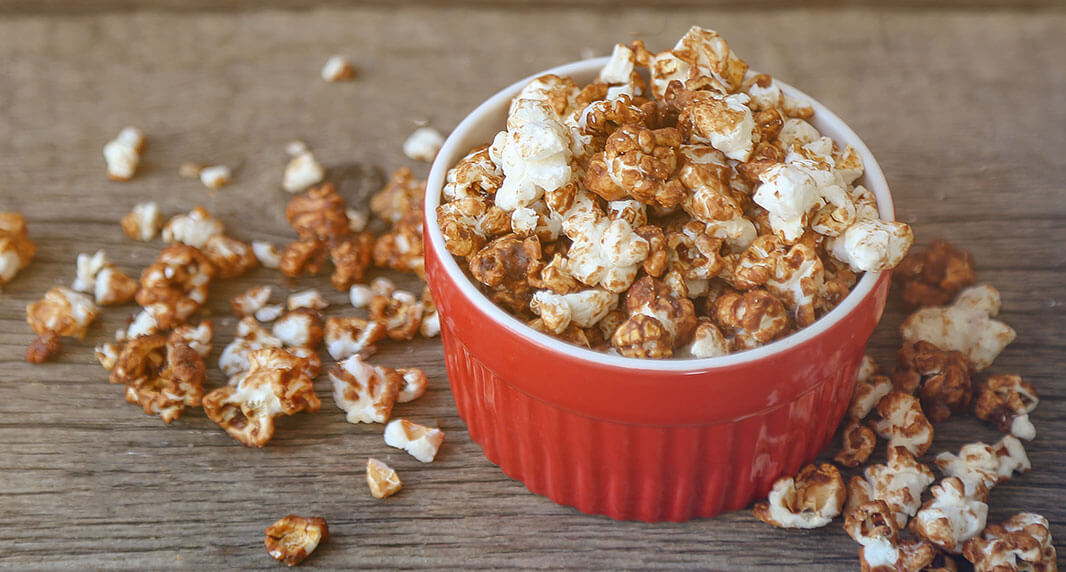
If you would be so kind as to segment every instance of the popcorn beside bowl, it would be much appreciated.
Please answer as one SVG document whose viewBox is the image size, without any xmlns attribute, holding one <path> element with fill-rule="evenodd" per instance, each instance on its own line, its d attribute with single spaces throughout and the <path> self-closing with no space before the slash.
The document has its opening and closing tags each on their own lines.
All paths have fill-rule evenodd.
<svg viewBox="0 0 1066 572">
<path fill-rule="evenodd" d="M 790 336 L 752 350 L 708 359 L 642 360 L 589 351 L 537 332 L 492 303 L 463 272 L 446 248 L 435 215 L 447 171 L 474 146 L 488 143 L 505 124 L 510 99 L 534 78 L 544 74 L 566 75 L 581 83 L 593 80 L 609 58 L 598 58 L 559 66 L 514 83 L 485 101 L 458 125 L 437 155 L 427 182 L 425 238 L 426 275 L 438 309 L 448 375 L 459 413 L 488 458 L 532 491 L 585 512 L 623 520 L 680 521 L 742 508 L 768 491 L 777 477 L 794 473 L 827 445 L 847 408 L 865 345 L 883 312 L 889 284 L 888 272 L 867 272 L 835 310 Z M 816 112 L 810 123 L 841 145 L 850 144 L 860 155 L 865 167 L 863 184 L 874 193 L 882 219 L 894 219 L 888 185 L 874 157 L 855 133 L 822 105 L 778 80 L 785 94 L 808 99 Z"/>
</svg>

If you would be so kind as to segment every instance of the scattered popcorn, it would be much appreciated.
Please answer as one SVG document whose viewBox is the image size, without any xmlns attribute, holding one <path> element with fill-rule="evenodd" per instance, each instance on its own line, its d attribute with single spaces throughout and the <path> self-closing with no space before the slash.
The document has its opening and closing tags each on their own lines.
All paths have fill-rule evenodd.
<svg viewBox="0 0 1066 572">
<path fill-rule="evenodd" d="M 350 231 L 344 201 L 332 183 L 324 183 L 292 198 L 286 208 L 285 213 L 287 220 L 303 241 L 333 241 L 346 237 Z"/>
<path fill-rule="evenodd" d="M 390 422 L 386 425 L 384 436 L 386 444 L 406 451 L 418 460 L 424 463 L 428 463 L 433 461 L 445 437 L 444 432 L 437 428 L 432 428 L 413 423 L 405 419 L 398 419 Z"/>
<path fill-rule="evenodd" d="M 428 338 L 435 337 L 440 334 L 440 320 L 435 303 L 428 285 L 423 291 L 421 303 L 423 307 L 423 317 L 420 325 L 419 332 L 422 336 Z"/>
<path fill-rule="evenodd" d="M 853 468 L 865 463 L 872 453 L 876 443 L 876 436 L 873 430 L 861 423 L 860 419 L 850 418 L 841 433 L 843 445 L 842 449 L 832 460 L 845 467 Z"/>
<path fill-rule="evenodd" d="M 411 340 L 419 331 L 421 324 L 424 308 L 420 301 L 411 293 L 401 290 L 397 290 L 387 297 L 382 295 L 376 296 L 372 299 L 369 308 L 371 319 L 382 324 L 388 337 L 395 340 Z"/>
<path fill-rule="evenodd" d="M 283 562 L 289 566 L 296 566 L 305 559 L 321 544 L 326 542 L 329 537 L 328 525 L 324 518 L 316 517 L 306 518 L 291 514 L 276 522 L 266 529 L 264 542 L 268 554 L 277 561 Z"/>
<path fill-rule="evenodd" d="M 253 315 L 256 320 L 260 322 L 271 322 L 277 319 L 285 312 L 285 308 L 279 304 L 273 305 L 264 305 L 263 307 L 256 310 Z"/>
<path fill-rule="evenodd" d="M 444 142 L 444 138 L 439 131 L 430 127 L 422 127 L 415 130 L 405 141 L 403 145 L 403 153 L 411 159 L 426 162 L 432 162 L 436 156 Z"/>
<path fill-rule="evenodd" d="M 935 480 L 935 476 L 929 468 L 915 460 L 914 456 L 903 446 L 890 446 L 887 453 L 889 462 L 885 465 L 872 465 L 866 468 L 863 475 L 852 476 L 848 486 L 848 512 L 857 507 L 873 500 L 885 502 L 893 517 L 895 526 L 901 529 L 905 527 L 909 518 L 917 512 L 921 504 L 922 492 Z"/>
<path fill-rule="evenodd" d="M 286 346 L 294 347 L 315 348 L 322 339 L 323 335 L 323 330 L 321 318 L 318 312 L 313 309 L 301 308 L 289 312 L 273 323 L 272 334 Z"/>
<path fill-rule="evenodd" d="M 324 337 L 328 353 L 336 360 L 341 360 L 357 354 L 362 354 L 364 357 L 373 353 L 376 349 L 374 343 L 386 337 L 386 329 L 382 324 L 376 321 L 350 317 L 346 318 L 331 317 L 325 322 Z"/>
<path fill-rule="evenodd" d="M 330 305 L 321 295 L 317 289 L 309 289 L 291 294 L 287 300 L 287 307 L 290 311 L 302 308 L 306 308 L 314 310 L 322 310 Z"/>
<path fill-rule="evenodd" d="M 983 420 L 995 422 L 1001 431 L 1008 432 L 1022 439 L 1031 440 L 1035 437 L 1035 429 L 1027 416 L 1038 404 L 1039 400 L 1034 387 L 1017 375 L 996 375 L 990 377 L 979 386 L 975 409 L 976 416 Z"/>
<path fill-rule="evenodd" d="M 899 329 L 905 342 L 924 340 L 944 350 L 958 351 L 966 355 L 975 371 L 985 370 L 1004 348 L 1013 341 L 1016 335 L 1015 331 L 1005 323 L 991 318 L 998 314 L 1000 306 L 999 292 L 990 285 L 978 285 L 962 291 L 951 306 L 921 308 L 906 318 Z"/>
<path fill-rule="evenodd" d="M 40 336 L 50 332 L 62 337 L 73 337 L 84 339 L 89 325 L 97 316 L 98 310 L 91 298 L 61 286 L 54 286 L 39 300 L 26 306 L 27 324 Z"/>
<path fill-rule="evenodd" d="M 865 381 L 860 374 L 857 381 L 850 406 L 848 412 L 850 416 L 856 419 L 864 419 L 874 408 L 881 399 L 893 390 L 893 383 L 889 377 L 882 375 L 870 375 Z"/>
<path fill-rule="evenodd" d="M 1032 467 L 1020 441 L 1012 435 L 1007 435 L 993 446 L 980 442 L 971 443 L 963 446 L 958 455 L 947 452 L 940 453 L 934 461 L 945 477 L 957 477 L 965 486 L 965 496 L 982 497 L 998 483 L 1008 480 L 1014 472 L 1027 472 Z"/>
<path fill-rule="evenodd" d="M 235 315 L 242 318 L 252 315 L 266 305 L 272 293 L 272 287 L 264 285 L 251 288 L 240 294 L 231 298 L 230 305 Z"/>
<path fill-rule="evenodd" d="M 884 501 L 877 500 L 865 503 L 848 512 L 845 519 L 844 530 L 857 542 L 863 546 L 859 553 L 861 568 L 863 572 L 898 570 L 908 571 L 929 570 L 936 557 L 936 548 L 923 541 L 919 542 L 900 539 L 898 535 L 898 528 L 892 516 L 889 508 Z"/>
<path fill-rule="evenodd" d="M 182 415 L 187 406 L 200 406 L 204 395 L 203 384 L 206 377 L 206 368 L 200 354 L 190 346 L 162 335 L 148 335 L 135 338 L 127 342 L 118 355 L 110 374 L 110 382 L 125 385 L 125 397 L 127 402 L 140 405 L 146 415 L 159 415 L 167 425 Z"/>
<path fill-rule="evenodd" d="M 881 438 L 888 439 L 889 448 L 899 445 L 916 455 L 924 454 L 932 444 L 933 434 L 933 427 L 923 412 L 920 403 L 917 398 L 905 393 L 893 391 L 887 394 L 877 405 L 877 410 L 880 415 L 881 419 L 873 423 L 873 428 Z"/>
<path fill-rule="evenodd" d="M 283 347 L 283 342 L 258 324 L 255 318 L 245 317 L 238 323 L 235 337 L 221 352 L 218 365 L 226 376 L 232 378 L 250 368 L 249 356 L 254 351 L 267 348 L 279 348 Z"/>
<path fill-rule="evenodd" d="M 79 254 L 76 261 L 76 277 L 72 285 L 73 289 L 80 292 L 93 293 L 96 303 L 102 305 L 122 304 L 132 300 L 138 288 L 138 282 L 131 278 L 113 266 L 107 258 L 103 250 L 99 250 L 93 255 Z"/>
<path fill-rule="evenodd" d="M 212 348 L 211 344 L 214 331 L 212 322 L 208 320 L 204 320 L 200 324 L 193 326 L 189 324 L 185 324 L 177 327 L 171 332 L 168 342 L 172 344 L 183 344 L 188 346 L 197 352 L 201 357 L 205 358 L 209 355 Z"/>
<path fill-rule="evenodd" d="M 150 313 L 160 328 L 168 329 L 182 323 L 205 303 L 208 293 L 208 287 L 216 271 L 209 260 L 196 248 L 182 244 L 173 244 L 161 250 L 155 262 L 142 272 L 139 289 L 135 297 L 136 301 Z"/>
<path fill-rule="evenodd" d="M 116 341 L 126 341 L 144 335 L 148 335 L 156 333 L 161 329 L 153 314 L 146 309 L 142 309 L 131 321 L 126 329 L 116 331 Z"/>
<path fill-rule="evenodd" d="M 963 548 L 962 553 L 965 558 L 974 564 L 974 572 L 992 572 L 1010 570 L 1040 570 L 1051 572 L 1057 571 L 1057 553 L 1052 541 L 1049 524 L 1046 518 L 1034 513 L 1023 512 L 1017 514 L 1000 524 L 990 524 L 977 536 L 967 541 Z"/>
<path fill-rule="evenodd" d="M 62 349 L 61 337 L 54 332 L 47 331 L 33 340 L 27 348 L 25 354 L 25 361 L 38 364 L 43 363 L 51 359 Z"/>
<path fill-rule="evenodd" d="M 163 217 L 156 202 L 137 203 L 131 211 L 121 219 L 120 225 L 126 235 L 132 239 L 140 241 L 151 241 L 156 237 L 163 225 Z"/>
<path fill-rule="evenodd" d="M 371 265 L 375 240 L 374 236 L 368 232 L 359 232 L 336 242 L 330 249 L 330 258 L 334 266 L 334 271 L 331 277 L 332 284 L 338 291 L 342 291 L 363 280 L 367 270 Z"/>
<path fill-rule="evenodd" d="M 329 370 L 329 377 L 333 385 L 333 398 L 338 407 L 346 412 L 346 418 L 349 423 L 383 423 L 388 421 L 404 380 L 399 373 L 391 369 L 366 363 L 359 354 L 354 354 L 339 363 Z"/>
<path fill-rule="evenodd" d="M 316 240 L 302 240 L 291 243 L 285 247 L 281 254 L 279 267 L 282 273 L 293 278 L 304 275 L 317 275 L 323 267 L 328 250 L 325 242 Z"/>
<path fill-rule="evenodd" d="M 253 241 L 251 244 L 253 254 L 264 268 L 279 268 L 280 264 L 280 255 L 274 245 L 265 241 Z"/>
<path fill-rule="evenodd" d="M 144 134 L 138 129 L 134 127 L 127 127 L 122 129 L 116 138 L 105 145 L 103 151 L 109 178 L 116 181 L 126 181 L 133 177 L 140 160 L 140 154 L 145 144 Z"/>
<path fill-rule="evenodd" d="M 383 499 L 393 495 L 400 491 L 402 487 L 402 483 L 395 470 L 390 467 L 384 462 L 374 458 L 368 458 L 366 472 L 368 485 L 373 496 L 379 499 Z"/>
<path fill-rule="evenodd" d="M 369 306 L 370 302 L 375 296 L 375 294 L 368 285 L 360 284 L 356 284 L 350 287 L 349 294 L 351 305 L 356 308 L 364 308 Z"/>
<path fill-rule="evenodd" d="M 306 151 L 293 157 L 287 164 L 283 174 L 282 188 L 291 193 L 297 193 L 321 182 L 325 175 L 325 170 L 310 151 Z"/>
<path fill-rule="evenodd" d="M 33 242 L 29 239 L 26 224 L 22 215 L 14 212 L 0 212 L 0 285 L 10 282 L 18 272 L 27 266 L 33 258 L 36 252 L 36 248 Z"/>
<path fill-rule="evenodd" d="M 178 215 L 171 218 L 163 228 L 162 233 L 163 240 L 168 243 L 179 242 L 197 248 L 203 248 L 211 237 L 223 234 L 224 226 L 220 221 L 211 216 L 209 212 L 201 206 L 197 206 L 186 215 Z"/>
<path fill-rule="evenodd" d="M 897 355 L 897 362 L 893 375 L 893 383 L 898 390 L 909 393 L 919 392 L 923 408 L 929 420 L 935 423 L 944 421 L 954 413 L 962 412 L 967 408 L 972 397 L 972 387 L 968 360 L 963 354 L 953 351 L 944 351 L 932 344 L 924 341 L 919 341 L 912 343 L 904 343 Z"/>
<path fill-rule="evenodd" d="M 978 534 L 985 528 L 988 509 L 987 503 L 964 495 L 964 485 L 959 478 L 949 477 L 930 488 L 935 497 L 926 502 L 914 517 L 909 526 L 912 533 L 951 553 L 957 554 L 961 552 L 964 543 Z"/>
<path fill-rule="evenodd" d="M 99 363 L 107 370 L 111 371 L 116 365 L 120 349 L 119 345 L 115 343 L 106 343 L 98 345 L 94 349 L 94 354 Z"/>
<path fill-rule="evenodd" d="M 397 402 L 404 403 L 412 401 L 422 396 L 426 391 L 428 384 L 428 379 L 425 373 L 421 369 L 415 368 L 399 368 L 395 371 L 402 376 L 403 384 L 400 389 L 397 398 Z"/>
<path fill-rule="evenodd" d="M 963 288 L 974 285 L 976 279 L 972 255 L 967 251 L 959 249 L 946 240 L 932 241 L 924 251 L 908 254 L 893 272 L 893 280 L 903 287 L 903 300 L 909 308 L 947 305 Z"/>
<path fill-rule="evenodd" d="M 767 502 L 756 503 L 753 512 L 755 517 L 771 525 L 784 528 L 818 528 L 828 525 L 842 510 L 847 492 L 840 471 L 831 464 L 812 465 L 804 467 L 795 477 L 782 477 L 775 482 L 769 494 Z"/>
<path fill-rule="evenodd" d="M 210 189 L 218 189 L 228 184 L 231 178 L 231 171 L 228 166 L 220 165 L 206 166 L 198 171 L 198 176 L 202 184 Z"/>
<path fill-rule="evenodd" d="M 307 361 L 279 348 L 267 348 L 253 351 L 248 355 L 249 369 L 229 385 L 213 390 L 203 397 L 202 403 L 206 416 L 247 447 L 264 447 L 274 434 L 274 419 L 282 414 L 291 415 L 300 411 L 317 412 L 321 404 L 313 389 L 312 378 L 306 373 Z"/>
<path fill-rule="evenodd" d="M 356 74 L 355 69 L 349 60 L 343 56 L 335 55 L 329 58 L 321 70 L 321 76 L 324 81 L 331 82 L 347 81 L 354 79 Z"/>
</svg>

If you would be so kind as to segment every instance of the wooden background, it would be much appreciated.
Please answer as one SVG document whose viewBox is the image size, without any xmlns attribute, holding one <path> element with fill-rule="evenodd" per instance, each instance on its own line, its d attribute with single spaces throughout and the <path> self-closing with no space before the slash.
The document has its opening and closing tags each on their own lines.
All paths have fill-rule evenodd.
<svg viewBox="0 0 1066 572">
<path fill-rule="evenodd" d="M 856 569 L 858 548 L 836 524 L 814 531 L 781 531 L 761 524 L 747 510 L 680 524 L 643 524 L 583 515 L 530 493 L 483 458 L 454 411 L 438 340 L 383 345 L 378 360 L 386 365 L 423 367 L 432 380 L 426 397 L 398 407 L 396 414 L 443 427 L 448 438 L 436 462 L 426 466 L 383 444 L 380 426 L 346 424 L 321 378 L 322 412 L 281 419 L 275 439 L 263 450 L 245 449 L 195 410 L 168 427 L 128 403 L 92 358 L 92 345 L 108 338 L 135 308 L 108 309 L 83 343 L 70 342 L 56 362 L 36 367 L 21 361 L 30 334 L 23 308 L 52 285 L 72 282 L 76 254 L 103 248 L 121 268 L 135 275 L 153 259 L 161 243 L 136 243 L 123 237 L 116 221 L 137 201 L 155 199 L 169 216 L 203 203 L 239 238 L 285 242 L 293 236 L 282 218 L 287 195 L 278 188 L 287 140 L 306 139 L 352 203 L 359 204 L 396 167 L 409 164 L 422 176 L 429 170 L 402 157 L 400 143 L 423 120 L 446 132 L 481 100 L 518 77 L 584 56 L 608 54 L 612 44 L 642 37 L 654 50 L 668 47 L 693 23 L 720 30 L 744 59 L 817 97 L 851 124 L 878 157 L 894 192 L 899 216 L 913 225 L 920 244 L 944 236 L 974 251 L 980 278 L 1003 292 L 1003 317 L 1019 335 L 990 371 L 1021 374 L 1036 385 L 1043 400 L 1033 416 L 1039 437 L 1027 445 L 1034 470 L 994 489 L 990 521 L 1032 509 L 1050 518 L 1060 552 L 1066 552 L 1066 381 L 1066 310 L 1066 13 L 1059 2 L 948 2 L 948 9 L 928 10 L 925 3 L 896 2 L 883 9 L 824 1 L 813 8 L 776 9 L 780 4 L 759 1 L 752 10 L 722 3 L 664 2 L 645 8 L 587 1 L 577 8 L 539 7 L 527 2 L 330 4 L 317 9 L 304 2 L 150 2 L 128 11 L 131 3 L 94 0 L 79 3 L 0 1 L 0 209 L 24 212 L 39 250 L 36 262 L 0 293 L 0 568 L 15 570 L 90 569 L 272 569 L 278 566 L 263 550 L 262 529 L 289 511 L 327 517 L 334 538 L 306 563 L 309 568 L 428 569 Z M 123 184 L 106 181 L 100 148 L 127 123 L 143 128 L 151 140 L 136 180 Z M 212 287 L 217 352 L 233 337 L 227 297 L 255 284 L 280 283 L 274 271 L 259 271 Z M 362 470 L 370 454 L 396 466 L 406 485 L 402 494 L 382 502 L 368 495 Z M 236 168 L 232 185 L 216 192 L 176 175 L 183 161 L 220 162 Z M 934 453 L 998 434 L 970 418 L 938 425 Z M 891 364 L 902 311 L 894 300 L 871 344 L 872 353 Z M 317 77 L 323 61 L 336 52 L 355 59 L 361 76 L 350 84 L 326 84 Z M 318 285 L 335 304 L 330 313 L 354 314 L 324 278 L 281 282 L 282 290 Z M 223 380 L 212 366 L 211 386 Z"/>
</svg>

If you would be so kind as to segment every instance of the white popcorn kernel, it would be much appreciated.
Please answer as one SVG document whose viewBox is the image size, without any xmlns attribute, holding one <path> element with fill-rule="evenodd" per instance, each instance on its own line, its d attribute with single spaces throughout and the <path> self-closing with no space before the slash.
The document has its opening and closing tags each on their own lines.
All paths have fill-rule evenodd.
<svg viewBox="0 0 1066 572">
<path fill-rule="evenodd" d="M 158 324 L 152 312 L 146 309 L 138 313 L 125 331 L 121 335 L 121 341 L 135 338 L 141 336 L 153 334 L 160 330 Z"/>
<path fill-rule="evenodd" d="M 403 153 L 411 159 L 426 162 L 432 162 L 442 146 L 444 142 L 444 136 L 438 131 L 430 127 L 422 127 L 417 129 L 407 138 L 403 144 Z"/>
<path fill-rule="evenodd" d="M 369 286 L 361 284 L 354 284 L 349 291 L 349 297 L 352 306 L 356 308 L 364 308 L 369 306 L 371 300 L 374 298 L 375 294 Z"/>
<path fill-rule="evenodd" d="M 316 310 L 322 310 L 330 305 L 322 296 L 317 289 L 308 289 L 290 295 L 287 300 L 287 306 L 290 311 L 300 308 L 308 308 Z"/>
<path fill-rule="evenodd" d="M 819 195 L 815 182 L 805 170 L 790 164 L 776 164 L 760 175 L 761 183 L 752 197 L 755 203 L 767 210 L 771 226 L 776 234 L 787 242 L 795 242 L 804 233 L 807 214 L 818 203 Z"/>
<path fill-rule="evenodd" d="M 384 438 L 387 445 L 405 450 L 418 460 L 424 463 L 433 461 L 445 437 L 444 432 L 437 428 L 431 428 L 410 422 L 405 419 L 398 419 L 388 423 L 385 429 Z"/>
<path fill-rule="evenodd" d="M 228 184 L 231 178 L 231 170 L 226 165 L 214 165 L 202 168 L 198 174 L 201 183 L 210 189 L 217 189 Z"/>
<path fill-rule="evenodd" d="M 261 265 L 265 268 L 278 268 L 280 265 L 280 254 L 274 245 L 265 241 L 252 241 L 251 245 L 253 253 Z"/>
<path fill-rule="evenodd" d="M 893 268 L 902 260 L 913 241 L 913 233 L 909 226 L 903 223 L 886 221 L 878 219 L 864 219 L 854 223 L 840 236 L 831 238 L 828 245 L 832 255 L 839 260 L 848 264 L 853 271 L 881 271 Z"/>
<path fill-rule="evenodd" d="M 1031 421 L 1028 414 L 1022 414 L 1013 418 L 1010 431 L 1012 435 L 1025 440 L 1033 440 L 1036 435 L 1036 431 L 1035 427 Z"/>
<path fill-rule="evenodd" d="M 312 332 L 316 319 L 307 313 L 303 312 L 290 312 L 277 320 L 273 325 L 271 331 L 273 335 L 282 341 L 285 346 L 300 347 L 309 347 L 313 341 L 317 341 Z"/>
<path fill-rule="evenodd" d="M 730 343 L 716 326 L 711 321 L 701 321 L 696 330 L 692 341 L 685 349 L 689 355 L 695 358 L 707 358 L 721 356 L 730 353 L 731 349 Z"/>
<path fill-rule="evenodd" d="M 334 55 L 329 58 L 324 65 L 321 71 L 321 76 L 324 81 L 331 82 L 335 82 L 351 80 L 355 77 L 355 69 L 348 59 L 339 55 Z"/>
<path fill-rule="evenodd" d="M 129 180 L 135 173 L 140 160 L 140 153 L 144 146 L 145 138 L 142 132 L 133 126 L 122 129 L 116 138 L 105 145 L 103 151 L 109 177 L 113 180 L 122 181 Z"/>
<path fill-rule="evenodd" d="M 156 202 L 137 203 L 130 212 L 122 218 L 121 225 L 124 231 L 131 239 L 142 241 L 150 241 L 155 238 L 163 224 L 163 217 Z"/>
<path fill-rule="evenodd" d="M 349 223 L 349 230 L 354 233 L 362 232 L 366 227 L 369 221 L 369 216 L 366 211 L 353 208 L 347 208 L 346 213 Z"/>
<path fill-rule="evenodd" d="M 269 333 L 252 318 L 244 318 L 238 323 L 235 339 L 223 349 L 219 357 L 218 367 L 230 378 L 231 385 L 239 380 L 235 377 L 250 368 L 249 356 L 253 351 L 268 348 L 280 348 L 284 345 L 281 340 Z"/>
<path fill-rule="evenodd" d="M 991 318 L 998 314 L 1000 303 L 999 291 L 989 285 L 978 285 L 963 290 L 951 306 L 921 308 L 906 318 L 899 329 L 905 343 L 923 340 L 931 343 L 944 350 L 958 351 L 966 355 L 977 372 L 989 367 L 1002 350 L 1016 338 L 1016 332 L 1004 322 Z"/>
<path fill-rule="evenodd" d="M 520 207 L 527 207 L 542 196 L 545 191 L 554 191 L 569 182 L 572 174 L 569 162 L 571 155 L 568 131 L 559 121 L 550 104 L 542 100 L 516 99 L 509 115 L 507 125 L 508 130 L 497 135 L 490 149 L 490 156 L 503 171 L 505 178 L 494 199 L 497 207 L 509 212 Z"/>
<path fill-rule="evenodd" d="M 92 256 L 83 253 L 79 254 L 76 259 L 76 277 L 72 285 L 73 290 L 81 292 L 89 293 L 94 291 L 98 273 L 110 264 L 103 250 L 99 250 Z"/>
<path fill-rule="evenodd" d="M 275 305 L 265 305 L 254 311 L 254 318 L 260 322 L 271 322 L 279 318 L 284 312 L 284 307 L 279 304 Z"/>
<path fill-rule="evenodd" d="M 733 94 L 718 100 L 716 104 L 691 106 L 692 122 L 693 128 L 692 141 L 698 143 L 707 143 L 730 158 L 739 161 L 747 161 L 753 149 L 754 120 L 751 110 L 746 104 L 749 98 L 744 94 Z"/>
<path fill-rule="evenodd" d="M 265 285 L 252 288 L 238 295 L 231 298 L 231 306 L 239 317 L 251 315 L 266 305 L 273 291 L 271 286 Z"/>
<path fill-rule="evenodd" d="M 618 294 L 601 289 L 592 289 L 579 292 L 561 295 L 548 290 L 536 291 L 530 306 L 533 311 L 541 317 L 546 327 L 555 333 L 562 333 L 571 323 L 583 328 L 593 326 L 618 304 Z"/>
<path fill-rule="evenodd" d="M 915 459 L 905 447 L 898 446 L 889 448 L 887 452 L 887 463 L 868 466 L 861 476 L 852 477 L 849 487 L 848 511 L 871 500 L 880 500 L 885 502 L 892 512 L 897 527 L 902 528 L 906 525 L 907 520 L 919 510 L 923 492 L 935 479 L 933 472 L 926 466 Z"/>
<path fill-rule="evenodd" d="M 355 318 L 334 318 L 327 319 L 324 330 L 324 339 L 328 353 L 336 360 L 341 360 L 356 354 L 368 355 L 377 350 L 373 344 L 386 336 L 385 326 L 377 321 Z"/>
<path fill-rule="evenodd" d="M 346 420 L 350 423 L 383 423 L 387 421 L 397 398 L 402 379 L 395 371 L 365 363 L 359 355 L 355 354 L 340 362 L 329 371 L 329 377 L 333 385 L 333 395 L 336 405 L 346 412 Z"/>
<path fill-rule="evenodd" d="M 816 128 L 808 122 L 802 119 L 790 118 L 785 120 L 779 133 L 777 139 L 787 151 L 797 147 L 801 147 L 822 137 Z"/>
<path fill-rule="evenodd" d="M 284 170 L 282 186 L 287 192 L 298 193 L 322 181 L 325 175 L 325 170 L 309 150 L 296 156 L 291 159 Z"/>
<path fill-rule="evenodd" d="M 222 222 L 214 218 L 202 207 L 198 206 L 187 214 L 172 217 L 163 229 L 162 234 L 164 242 L 180 242 L 190 246 L 202 249 L 212 236 L 224 234 L 224 227 Z"/>
<path fill-rule="evenodd" d="M 934 544 L 947 551 L 956 554 L 961 552 L 963 543 L 981 532 L 986 524 L 988 505 L 976 499 L 966 496 L 963 491 L 963 483 L 958 479 L 950 477 L 931 488 L 934 498 L 926 502 L 922 509 L 915 515 L 911 529 Z"/>
<path fill-rule="evenodd" d="M 425 392 L 428 386 L 428 379 L 423 370 L 415 368 L 402 368 L 395 370 L 402 376 L 403 384 L 398 394 L 397 400 L 400 404 L 412 401 L 422 396 Z"/>
<path fill-rule="evenodd" d="M 605 83 L 612 84 L 625 84 L 630 82 L 631 76 L 634 70 L 635 56 L 634 52 L 627 46 L 620 44 L 616 44 L 612 52 L 611 57 L 607 64 L 601 70 L 599 76 L 599 80 Z"/>
</svg>

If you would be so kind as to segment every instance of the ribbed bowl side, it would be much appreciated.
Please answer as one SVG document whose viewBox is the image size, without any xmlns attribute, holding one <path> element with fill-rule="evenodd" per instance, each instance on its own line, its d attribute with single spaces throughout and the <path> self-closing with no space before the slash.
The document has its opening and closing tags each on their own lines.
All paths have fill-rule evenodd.
<svg viewBox="0 0 1066 572">
<path fill-rule="evenodd" d="M 677 521 L 710 516 L 744 507 L 754 499 L 766 495 L 776 477 L 797 472 L 802 465 L 811 461 L 832 437 L 851 395 L 857 358 L 844 365 L 837 374 L 792 401 L 735 422 L 688 426 L 659 426 L 624 424 L 594 419 L 567 411 L 518 391 L 482 364 L 444 323 L 441 331 L 449 377 L 459 414 L 467 424 L 471 438 L 482 447 L 488 459 L 499 466 L 509 476 L 524 483 L 533 492 L 590 514 L 601 514 L 618 520 Z"/>
</svg>

